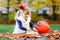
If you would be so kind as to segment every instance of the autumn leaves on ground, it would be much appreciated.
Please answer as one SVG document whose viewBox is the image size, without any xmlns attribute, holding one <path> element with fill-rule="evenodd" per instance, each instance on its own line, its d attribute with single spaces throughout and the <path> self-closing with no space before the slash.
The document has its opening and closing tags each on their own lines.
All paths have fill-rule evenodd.
<svg viewBox="0 0 60 40">
<path fill-rule="evenodd" d="M 42 38 L 45 37 L 49 40 L 58 40 L 60 36 L 60 32 L 56 30 L 57 31 L 50 31 L 50 32 L 45 34 L 41 34 L 37 36 L 38 35 L 28 34 L 12 34 L 8 33 L 4 34 L 0 34 L 0 38 L 4 38 L 4 37 L 9 39 L 12 40 L 18 40 L 20 38 L 24 38 L 24 40 L 26 40 L 28 38 L 33 38 L 31 39 L 35 38 L 34 39 L 38 38 Z"/>
<path fill-rule="evenodd" d="M 17 40 L 18 38 L 23 37 L 25 39 L 29 37 L 35 38 L 39 37 L 37 38 L 46 37 L 50 40 L 55 40 L 59 38 L 60 34 L 60 32 L 59 31 L 51 31 L 47 34 L 43 34 L 45 35 L 41 34 L 38 36 L 30 34 L 31 35 L 27 34 L 21 34 L 23 35 L 20 34 L 16 35 L 12 34 L 14 29 L 14 26 L 16 25 L 0 25 L 0 31 L 1 29 L 0 34 L 0 40 Z M 52 30 L 60 30 L 60 25 L 50 25 L 51 29 Z M 3 27 L 4 27 L 4 28 L 3 29 Z M 55 28 L 54 29 L 54 27 L 55 27 Z"/>
</svg>

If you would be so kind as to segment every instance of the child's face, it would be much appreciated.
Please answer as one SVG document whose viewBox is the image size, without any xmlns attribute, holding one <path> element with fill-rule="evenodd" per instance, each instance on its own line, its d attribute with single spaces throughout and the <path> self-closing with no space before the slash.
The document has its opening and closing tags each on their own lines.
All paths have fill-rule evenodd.
<svg viewBox="0 0 60 40">
<path fill-rule="evenodd" d="M 29 17 L 29 13 L 27 12 L 24 16 L 25 20 L 26 19 Z"/>
</svg>

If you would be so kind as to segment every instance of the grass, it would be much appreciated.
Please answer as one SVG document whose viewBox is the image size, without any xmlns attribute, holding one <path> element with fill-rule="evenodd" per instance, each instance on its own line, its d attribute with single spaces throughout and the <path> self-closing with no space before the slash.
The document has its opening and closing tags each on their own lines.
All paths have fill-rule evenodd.
<svg viewBox="0 0 60 40">
<path fill-rule="evenodd" d="M 60 24 L 51 24 L 50 26 L 51 30 L 59 30 L 60 32 Z"/>
<path fill-rule="evenodd" d="M 14 25 L 0 25 L 0 33 L 4 34 L 8 32 L 11 33 L 12 33 L 14 29 Z"/>
<path fill-rule="evenodd" d="M 14 25 L 0 25 L 0 33 L 2 34 L 6 34 L 8 32 L 12 34 L 14 29 Z M 3 37 L 5 38 L 0 38 L 0 40 L 9 40 L 11 39 L 7 38 Z"/>
<path fill-rule="evenodd" d="M 15 25 L 0 25 L 0 33 L 4 34 L 8 32 L 12 34 L 14 30 Z M 53 24 L 50 25 L 51 30 L 60 30 L 60 25 L 55 24 L 51 25 Z"/>
<path fill-rule="evenodd" d="M 0 40 L 11 40 L 8 38 L 0 38 Z"/>
</svg>

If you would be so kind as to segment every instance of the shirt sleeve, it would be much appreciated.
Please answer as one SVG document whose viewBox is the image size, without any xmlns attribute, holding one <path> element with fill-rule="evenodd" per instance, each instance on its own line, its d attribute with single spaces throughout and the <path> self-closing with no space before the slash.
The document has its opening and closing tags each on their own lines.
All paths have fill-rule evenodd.
<svg viewBox="0 0 60 40">
<path fill-rule="evenodd" d="M 21 30 L 28 30 L 26 28 L 22 26 L 22 24 L 20 20 L 17 20 L 18 25 Z"/>
<path fill-rule="evenodd" d="M 34 26 L 31 20 L 30 22 L 30 26 L 33 31 Z"/>
</svg>

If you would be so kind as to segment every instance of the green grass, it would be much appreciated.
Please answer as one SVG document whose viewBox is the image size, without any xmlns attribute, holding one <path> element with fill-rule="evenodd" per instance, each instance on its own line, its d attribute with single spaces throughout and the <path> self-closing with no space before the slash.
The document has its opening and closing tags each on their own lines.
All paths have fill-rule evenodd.
<svg viewBox="0 0 60 40">
<path fill-rule="evenodd" d="M 60 32 L 60 24 L 51 24 L 50 26 L 51 30 L 59 30 Z"/>
<path fill-rule="evenodd" d="M 15 25 L 0 25 L 0 33 L 4 34 L 8 32 L 12 34 L 14 30 Z M 60 25 L 55 24 L 51 25 L 53 24 L 50 25 L 51 30 L 60 30 Z"/>
<path fill-rule="evenodd" d="M 8 32 L 11 33 L 12 33 L 14 29 L 14 25 L 0 25 L 0 33 L 4 34 Z"/>
<path fill-rule="evenodd" d="M 0 40 L 11 40 L 8 38 L 0 38 Z"/>
<path fill-rule="evenodd" d="M 14 29 L 14 25 L 0 25 L 0 33 L 2 34 L 6 34 L 8 32 L 12 34 Z M 3 37 L 5 38 L 0 38 L 0 40 L 9 40 L 11 39 L 7 38 Z"/>
</svg>

